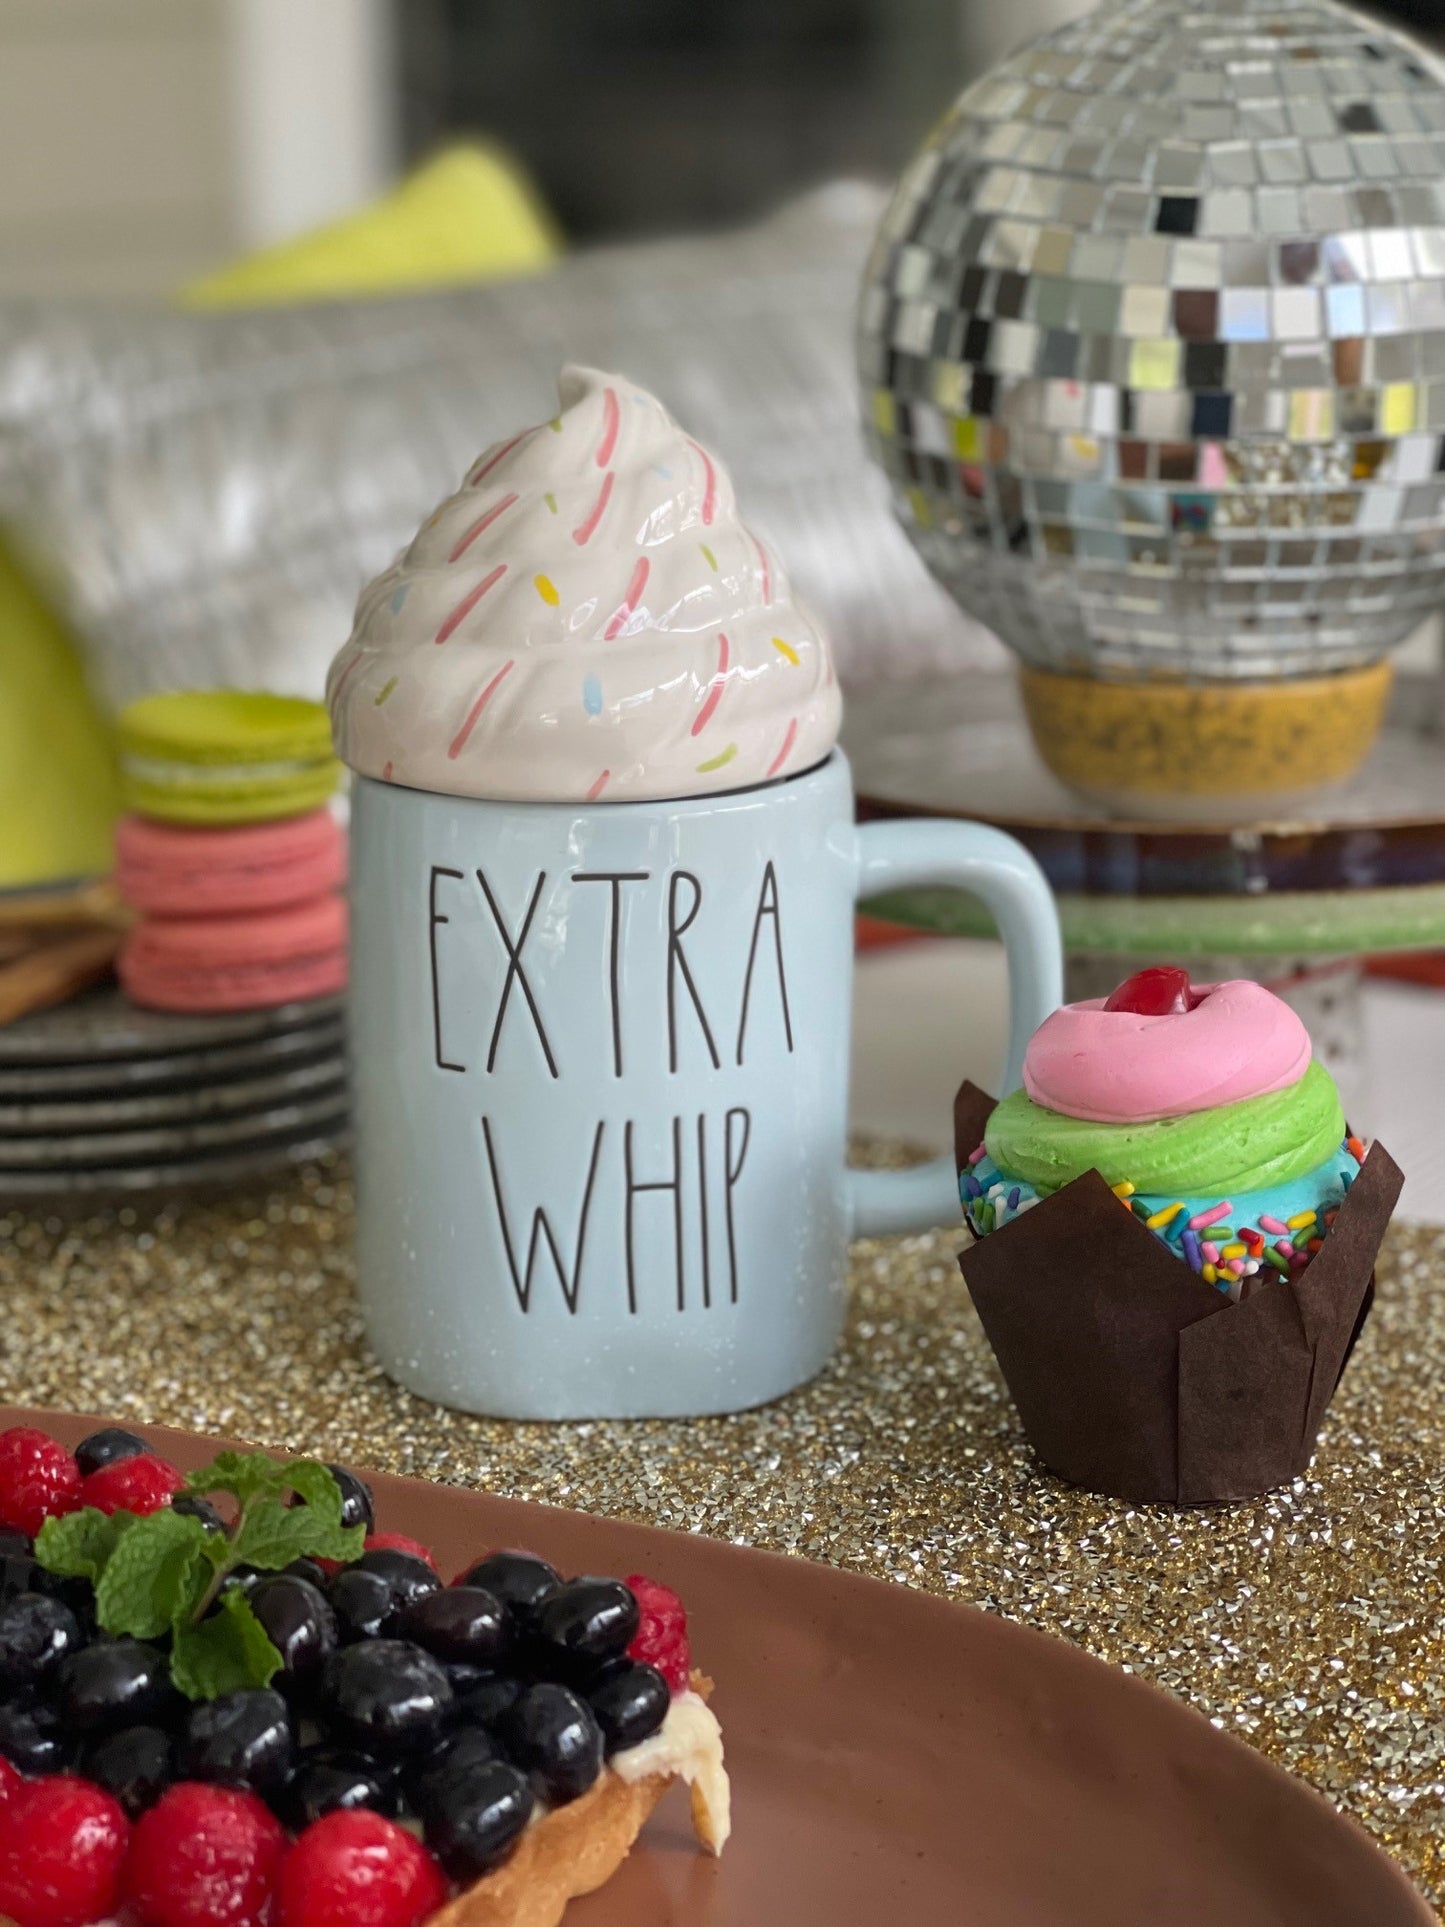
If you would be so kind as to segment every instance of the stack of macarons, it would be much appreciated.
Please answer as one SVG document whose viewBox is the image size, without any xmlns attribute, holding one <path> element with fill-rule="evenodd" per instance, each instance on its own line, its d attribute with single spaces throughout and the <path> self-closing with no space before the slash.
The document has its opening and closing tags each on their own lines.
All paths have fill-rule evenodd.
<svg viewBox="0 0 1445 1927">
<path fill-rule="evenodd" d="M 126 938 L 117 965 L 122 986 L 134 1002 L 157 1010 L 223 1012 L 270 1007 L 339 994 L 348 976 L 344 836 L 328 806 L 339 778 L 326 711 L 317 703 L 259 692 L 187 691 L 145 697 L 121 713 L 118 730 L 122 787 L 128 809 L 116 832 L 116 883 L 139 919 Z"/>
</svg>

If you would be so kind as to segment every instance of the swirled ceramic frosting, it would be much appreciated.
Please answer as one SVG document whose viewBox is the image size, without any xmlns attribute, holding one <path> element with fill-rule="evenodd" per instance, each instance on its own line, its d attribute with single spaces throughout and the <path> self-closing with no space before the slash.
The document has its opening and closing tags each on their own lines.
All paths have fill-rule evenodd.
<svg viewBox="0 0 1445 1927">
<path fill-rule="evenodd" d="M 740 519 L 730 478 L 718 460 L 684 432 L 656 399 L 622 377 L 570 366 L 561 373 L 559 415 L 486 451 L 401 556 L 360 598 L 352 636 L 333 664 L 327 688 L 338 752 L 355 771 L 409 787 L 469 796 L 534 801 L 613 801 L 692 796 L 745 787 L 801 772 L 826 757 L 837 737 L 841 701 L 826 641 L 774 554 Z"/>
</svg>

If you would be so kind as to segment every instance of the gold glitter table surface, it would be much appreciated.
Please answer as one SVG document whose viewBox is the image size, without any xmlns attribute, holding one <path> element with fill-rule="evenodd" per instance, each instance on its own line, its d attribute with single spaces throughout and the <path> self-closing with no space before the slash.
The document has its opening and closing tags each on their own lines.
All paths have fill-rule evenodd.
<svg viewBox="0 0 1445 1927">
<path fill-rule="evenodd" d="M 352 1289 L 350 1174 L 340 1161 L 216 1201 L 107 1210 L 73 1222 L 0 1214 L 0 1393 L 4 1399 L 245 1435 L 264 1444 L 692 1531 L 809 1557 L 974 1603 L 1064 1637 L 1171 1690 L 1317 1786 L 1393 1851 L 1440 1908 L 1445 1896 L 1445 1231 L 1396 1226 L 1380 1263 L 1380 1298 L 1330 1418 L 1310 1476 L 1260 1502 L 1191 1512 L 1123 1508 L 1067 1487 L 1035 1469 L 955 1266 L 958 1230 L 855 1246 L 848 1334 L 830 1369 L 799 1393 L 759 1412 L 692 1422 L 521 1425 L 463 1417 L 406 1394 L 388 1381 L 367 1350 Z"/>
</svg>

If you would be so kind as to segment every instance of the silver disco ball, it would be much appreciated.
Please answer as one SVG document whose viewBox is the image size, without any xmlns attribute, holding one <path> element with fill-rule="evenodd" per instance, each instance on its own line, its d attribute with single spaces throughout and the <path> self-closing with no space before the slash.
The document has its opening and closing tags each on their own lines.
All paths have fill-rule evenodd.
<svg viewBox="0 0 1445 1927">
<path fill-rule="evenodd" d="M 901 180 L 865 272 L 859 350 L 871 442 L 919 552 L 962 604 L 1036 667 L 1118 677 L 1260 678 L 1307 674 L 1375 660 L 1443 601 L 1445 575 L 1445 86 L 1419 48 L 1325 0 L 1120 0 L 1021 49 L 964 93 Z"/>
</svg>

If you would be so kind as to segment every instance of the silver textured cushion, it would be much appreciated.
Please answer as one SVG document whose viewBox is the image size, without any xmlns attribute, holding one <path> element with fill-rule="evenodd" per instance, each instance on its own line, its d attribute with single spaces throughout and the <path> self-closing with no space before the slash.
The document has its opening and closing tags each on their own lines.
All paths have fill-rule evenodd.
<svg viewBox="0 0 1445 1927">
<path fill-rule="evenodd" d="M 579 255 L 545 277 L 423 297 L 207 315 L 23 302 L 0 303 L 0 516 L 90 651 L 99 693 L 114 704 L 163 686 L 256 685 L 320 696 L 327 662 L 348 633 L 354 600 L 489 442 L 554 410 L 556 371 L 567 358 L 619 369 L 651 388 L 732 466 L 742 504 L 832 629 L 844 679 L 858 681 L 996 656 L 998 646 L 965 618 L 926 573 L 888 511 L 885 487 L 862 453 L 852 336 L 859 274 L 883 201 L 873 189 L 843 184 L 819 191 L 744 233 L 612 248 Z"/>
</svg>

